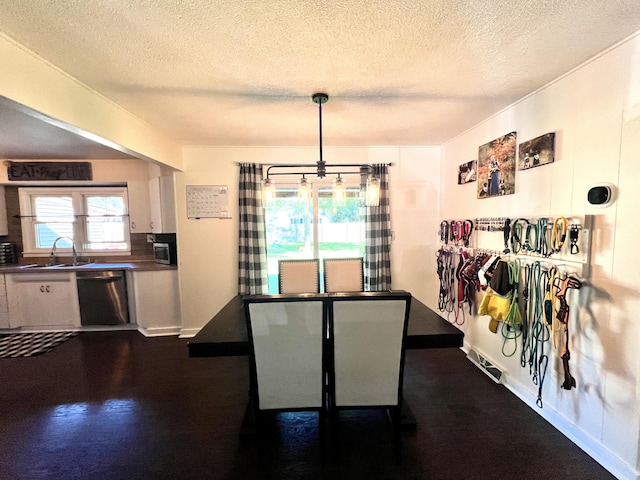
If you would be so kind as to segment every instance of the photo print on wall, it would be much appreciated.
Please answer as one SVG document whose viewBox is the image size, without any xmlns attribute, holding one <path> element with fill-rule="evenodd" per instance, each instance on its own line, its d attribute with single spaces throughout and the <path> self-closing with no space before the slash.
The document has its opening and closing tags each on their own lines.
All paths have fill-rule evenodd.
<svg viewBox="0 0 640 480">
<path fill-rule="evenodd" d="M 531 140 L 524 142 L 519 145 L 518 166 L 518 170 L 524 170 L 547 164 L 554 162 L 554 155 L 555 133 L 548 133 Z"/>
<path fill-rule="evenodd" d="M 505 195 L 514 194 L 515 190 L 516 142 L 516 132 L 511 132 L 479 147 L 478 162 L 478 179 L 477 198 L 483 198 Z"/>
<path fill-rule="evenodd" d="M 463 184 L 475 181 L 477 180 L 477 160 L 472 160 L 467 162 L 460 165 L 458 173 L 458 184 Z"/>
</svg>

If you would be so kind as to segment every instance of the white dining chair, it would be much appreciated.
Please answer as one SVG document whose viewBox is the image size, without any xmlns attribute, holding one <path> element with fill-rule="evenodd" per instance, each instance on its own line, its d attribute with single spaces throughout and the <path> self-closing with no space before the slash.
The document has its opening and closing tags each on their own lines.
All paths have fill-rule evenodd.
<svg viewBox="0 0 640 480">
<path fill-rule="evenodd" d="M 411 298 L 409 292 L 373 292 L 357 294 L 337 294 L 328 296 L 330 350 L 332 354 L 332 362 L 330 378 L 330 392 L 332 415 L 335 422 L 339 421 L 339 410 L 378 407 L 389 411 L 392 424 L 396 462 L 400 463 L 400 433 L 403 375 L 405 352 L 404 348 Z"/>
<path fill-rule="evenodd" d="M 319 259 L 296 259 L 294 260 L 279 260 L 278 264 L 279 278 L 279 294 L 305 293 L 317 293 L 320 291 L 319 284 Z"/>
<path fill-rule="evenodd" d="M 255 410 L 256 426 L 262 444 L 264 440 L 264 417 L 266 412 L 301 411 L 317 411 L 321 443 L 324 444 L 324 430 L 326 403 L 325 363 L 327 316 L 322 297 L 301 297 L 297 295 L 247 296 L 243 301 L 250 348 L 250 373 L 251 395 Z"/>
<path fill-rule="evenodd" d="M 324 282 L 324 290 L 326 293 L 335 292 L 362 292 L 364 289 L 363 266 L 363 260 L 361 256 L 356 258 L 326 258 L 323 260 Z"/>
</svg>

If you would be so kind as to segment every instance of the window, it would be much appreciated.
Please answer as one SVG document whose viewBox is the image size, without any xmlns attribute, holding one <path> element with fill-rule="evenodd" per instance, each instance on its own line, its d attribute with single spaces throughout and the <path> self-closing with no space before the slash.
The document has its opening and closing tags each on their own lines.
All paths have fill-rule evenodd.
<svg viewBox="0 0 640 480">
<path fill-rule="evenodd" d="M 269 293 L 278 293 L 278 259 L 296 259 L 319 258 L 322 266 L 322 258 L 336 258 L 359 257 L 364 256 L 365 238 L 365 220 L 361 197 L 360 185 L 346 185 L 345 198 L 340 201 L 335 201 L 330 183 L 319 182 L 312 184 L 310 200 L 299 200 L 297 185 L 293 183 L 287 184 L 276 183 L 275 197 L 266 205 L 265 214 L 269 287 Z"/>
<path fill-rule="evenodd" d="M 24 249 L 26 255 L 49 254 L 56 239 L 60 238 L 56 246 L 57 251 L 70 251 L 74 241 L 78 253 L 130 253 L 130 239 L 128 225 L 127 196 L 126 187 L 89 187 L 81 188 L 63 187 L 51 188 L 39 187 L 37 188 L 20 188 L 19 193 Z"/>
</svg>

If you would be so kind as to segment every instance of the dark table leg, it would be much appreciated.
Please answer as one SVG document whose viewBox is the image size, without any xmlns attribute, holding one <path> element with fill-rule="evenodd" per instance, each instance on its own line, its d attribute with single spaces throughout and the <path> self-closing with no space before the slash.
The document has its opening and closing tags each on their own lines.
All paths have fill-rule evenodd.
<svg viewBox="0 0 640 480">
<path fill-rule="evenodd" d="M 249 392 L 247 404 L 240 431 L 240 436 L 253 436 L 257 434 L 256 426 L 255 409 L 254 400 L 250 392 Z"/>
<path fill-rule="evenodd" d="M 401 429 L 404 430 L 412 430 L 410 431 L 416 430 L 417 426 L 416 420 L 414 415 L 410 408 L 404 399 L 403 399 L 401 411 Z"/>
<path fill-rule="evenodd" d="M 249 396 L 240 431 L 240 436 L 252 436 L 257 433 L 256 428 L 255 410 L 254 401 L 251 395 Z M 407 431 L 414 431 L 417 427 L 417 423 L 414 415 L 411 409 L 404 399 L 403 401 L 401 411 L 401 429 Z"/>
</svg>

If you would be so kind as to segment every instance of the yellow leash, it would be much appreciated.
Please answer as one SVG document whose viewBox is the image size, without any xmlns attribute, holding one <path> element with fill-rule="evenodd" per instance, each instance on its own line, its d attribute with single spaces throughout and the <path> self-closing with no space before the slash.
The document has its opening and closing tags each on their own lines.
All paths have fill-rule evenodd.
<svg viewBox="0 0 640 480">
<path fill-rule="evenodd" d="M 553 223 L 553 226 L 551 234 L 551 245 L 552 253 L 559 253 L 563 246 L 567 237 L 568 223 L 566 218 L 561 216 L 556 218 Z"/>
</svg>

